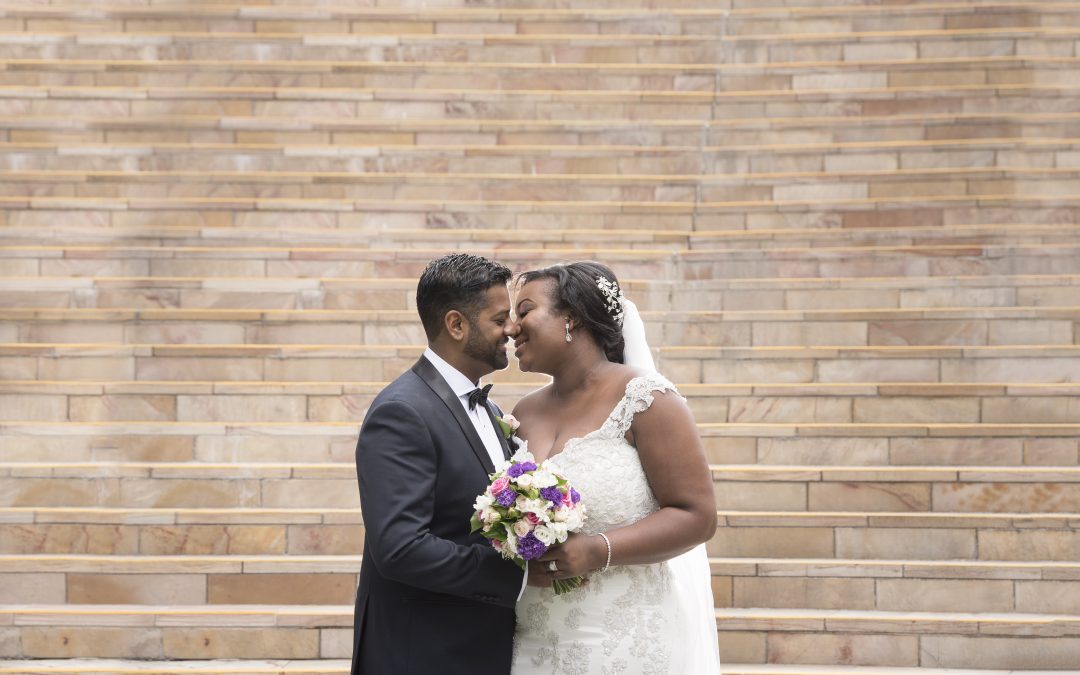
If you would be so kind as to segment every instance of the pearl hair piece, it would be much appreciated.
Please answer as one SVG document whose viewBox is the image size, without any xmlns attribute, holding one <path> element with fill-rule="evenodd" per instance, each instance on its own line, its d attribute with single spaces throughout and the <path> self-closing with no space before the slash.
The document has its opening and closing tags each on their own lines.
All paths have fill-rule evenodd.
<svg viewBox="0 0 1080 675">
<path fill-rule="evenodd" d="M 623 325 L 624 318 L 623 303 L 622 305 L 623 294 L 618 284 L 607 279 L 606 277 L 599 275 L 596 279 L 597 286 L 600 291 L 604 295 L 606 308 L 609 313 L 620 327 Z"/>
</svg>

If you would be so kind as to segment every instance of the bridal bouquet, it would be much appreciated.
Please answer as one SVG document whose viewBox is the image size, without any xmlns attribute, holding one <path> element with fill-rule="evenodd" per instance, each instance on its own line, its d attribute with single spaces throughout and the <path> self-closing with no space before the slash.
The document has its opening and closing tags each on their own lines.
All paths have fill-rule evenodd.
<svg viewBox="0 0 1080 675">
<path fill-rule="evenodd" d="M 558 471 L 550 460 L 538 466 L 524 442 L 508 464 L 491 475 L 492 481 L 484 493 L 475 498 L 471 532 L 480 531 L 503 557 L 514 562 L 524 570 L 528 561 L 535 560 L 545 554 L 551 546 L 565 542 L 569 533 L 579 531 L 584 524 L 585 510 L 579 494 Z M 583 576 L 553 581 L 555 594 L 561 594 L 580 587 L 584 582 Z"/>
</svg>

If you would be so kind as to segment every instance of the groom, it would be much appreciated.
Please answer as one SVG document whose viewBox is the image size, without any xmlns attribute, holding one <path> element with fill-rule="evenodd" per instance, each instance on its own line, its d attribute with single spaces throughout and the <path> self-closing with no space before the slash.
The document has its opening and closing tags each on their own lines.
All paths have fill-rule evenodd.
<svg viewBox="0 0 1080 675">
<path fill-rule="evenodd" d="M 468 533 L 474 498 L 486 489 L 495 464 L 510 456 L 493 416 L 501 414 L 477 383 L 481 377 L 508 366 L 506 347 L 513 325 L 507 283 L 512 274 L 506 267 L 481 257 L 456 253 L 430 262 L 417 287 L 417 306 L 429 346 L 416 364 L 383 390 L 374 400 L 363 423 L 356 449 L 356 463 L 366 537 L 355 611 L 352 675 L 376 675 L 509 673 L 515 620 L 514 607 L 523 585 L 523 572 L 512 563 L 502 559 L 483 537 Z"/>
</svg>

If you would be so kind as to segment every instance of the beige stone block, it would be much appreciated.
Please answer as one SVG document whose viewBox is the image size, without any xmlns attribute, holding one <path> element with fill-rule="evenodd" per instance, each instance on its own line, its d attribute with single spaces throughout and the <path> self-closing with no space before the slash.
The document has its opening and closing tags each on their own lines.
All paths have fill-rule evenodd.
<svg viewBox="0 0 1080 675">
<path fill-rule="evenodd" d="M 912 60 L 919 58 L 919 45 L 913 41 L 908 42 L 887 42 L 853 43 L 845 44 L 843 48 L 843 61 L 850 61 Z"/>
<path fill-rule="evenodd" d="M 38 370 L 38 379 L 53 380 L 135 380 L 136 364 L 136 359 L 131 357 L 74 357 L 72 358 L 49 358 L 41 359 Z"/>
<path fill-rule="evenodd" d="M 151 479 L 126 479 L 120 483 L 120 502 L 126 506 L 145 508 L 181 508 L 247 507 L 251 508 L 260 506 L 259 481 L 246 479 L 226 480 L 171 479 L 155 478 Z"/>
<path fill-rule="evenodd" d="M 928 635 L 920 638 L 923 667 L 938 668 L 1051 669 L 1073 669 L 1080 660 L 1080 640 L 1055 638 L 1004 638 Z"/>
<path fill-rule="evenodd" d="M 1021 440 L 1006 438 L 892 438 L 888 440 L 891 463 L 895 465 L 1005 465 L 1022 463 L 1023 448 Z"/>
<path fill-rule="evenodd" d="M 757 461 L 763 464 L 830 465 L 889 465 L 889 439 L 883 438 L 759 438 L 757 442 Z"/>
<path fill-rule="evenodd" d="M 115 479 L 64 479 L 38 478 L 31 480 L 0 478 L 0 505 L 13 506 L 51 506 L 60 507 L 79 506 L 83 507 L 96 506 L 119 506 L 119 481 Z"/>
<path fill-rule="evenodd" d="M 210 659 L 233 658 L 284 659 L 314 659 L 319 657 L 319 635 L 317 630 L 307 629 L 261 628 L 223 628 L 189 629 L 176 628 L 163 630 L 164 657 L 175 659 Z"/>
<path fill-rule="evenodd" d="M 767 658 L 766 633 L 742 631 L 737 632 L 720 630 L 718 634 L 719 649 L 724 663 L 743 663 L 764 664 Z"/>
<path fill-rule="evenodd" d="M 882 579 L 877 581 L 877 609 L 890 611 L 933 612 L 1009 612 L 1014 610 L 1013 591 L 1013 582 L 1005 580 L 946 580 L 914 579 Z"/>
<path fill-rule="evenodd" d="M 255 525 L 241 526 L 207 525 L 202 526 L 194 525 L 176 526 L 146 526 L 139 530 L 139 552 L 145 555 L 202 555 L 241 554 L 272 555 L 286 553 L 286 528 L 278 525 Z"/>
<path fill-rule="evenodd" d="M 71 420 L 76 421 L 176 421 L 176 397 L 168 395 L 106 395 L 104 396 L 71 396 Z"/>
<path fill-rule="evenodd" d="M 296 555 L 354 555 L 363 553 L 365 531 L 363 525 L 293 525 L 288 527 L 288 553 Z"/>
<path fill-rule="evenodd" d="M 70 573 L 68 577 L 68 602 L 75 604 L 149 604 L 172 605 L 203 604 L 206 600 L 206 576 L 200 574 L 82 574 Z"/>
<path fill-rule="evenodd" d="M 267 435 L 259 436 L 201 436 L 195 440 L 195 459 L 204 462 L 294 462 L 313 463 L 331 461 L 352 461 L 355 442 L 355 436 L 347 438 L 349 455 L 341 459 L 333 455 L 334 439 L 323 436 L 291 436 L 279 437 Z"/>
<path fill-rule="evenodd" d="M 923 483 L 834 483 L 811 483 L 808 487 L 809 511 L 930 511 L 930 485 Z"/>
<path fill-rule="evenodd" d="M 351 628 L 327 628 L 320 631 L 320 657 L 324 659 L 351 659 L 353 651 L 353 632 Z"/>
<path fill-rule="evenodd" d="M 836 533 L 836 556 L 843 558 L 872 559 L 916 559 L 939 560 L 970 558 L 975 557 L 976 545 L 976 530 L 947 529 L 867 528 L 837 528 Z"/>
<path fill-rule="evenodd" d="M 769 422 L 836 423 L 851 422 L 851 400 L 846 398 L 830 397 L 734 397 L 730 401 L 727 419 L 722 421 L 744 423 Z M 700 415 L 696 415 L 699 422 L 711 421 Z"/>
<path fill-rule="evenodd" d="M 1080 418 L 1080 400 L 1076 397 L 1047 397 L 1006 397 L 984 399 L 982 406 L 982 421 L 988 423 L 1073 423 Z"/>
<path fill-rule="evenodd" d="M 215 394 L 211 396 L 177 396 L 177 418 L 183 421 L 233 421 L 256 422 L 276 422 L 305 421 L 307 417 L 307 400 L 305 396 L 247 396 Z"/>
<path fill-rule="evenodd" d="M 162 634 L 158 629 L 142 627 L 87 627 L 83 626 L 39 627 L 22 628 L 22 639 L 23 655 L 32 658 L 65 658 L 98 657 L 149 659 L 162 657 Z"/>
<path fill-rule="evenodd" d="M 1074 466 L 1080 463 L 1080 440 L 1074 439 L 1025 439 L 1023 451 L 1023 464 L 1053 466 Z"/>
<path fill-rule="evenodd" d="M 208 590 L 207 599 L 210 604 L 290 604 L 329 605 L 348 604 L 354 600 L 357 583 L 357 574 L 310 574 L 301 576 L 282 574 L 213 574 L 208 577 Z"/>
<path fill-rule="evenodd" d="M 0 420 L 7 421 L 67 421 L 67 397 L 62 395 L 36 395 L 20 394 L 18 395 L 0 395 Z"/>
<path fill-rule="evenodd" d="M 989 345 L 1030 345 L 1073 344 L 1073 323 L 1067 320 L 1059 321 L 1025 319 L 1023 320 L 997 320 L 989 322 Z M 1080 293 L 1080 288 L 1073 292 Z"/>
<path fill-rule="evenodd" d="M 387 363 L 374 359 L 339 359 L 305 358 L 300 359 L 268 360 L 265 364 L 265 379 L 276 381 L 330 381 L 334 382 L 353 381 L 385 381 L 384 372 Z"/>
<path fill-rule="evenodd" d="M 713 359 L 702 363 L 700 379 L 675 379 L 681 382 L 730 383 L 789 383 L 814 381 L 815 365 L 814 360 L 737 361 Z M 670 378 L 674 377 L 664 366 L 665 361 L 661 359 L 660 369 Z"/>
<path fill-rule="evenodd" d="M 769 663 L 798 664 L 858 665 L 889 666 L 919 666 L 919 637 L 894 635 L 846 635 L 811 633 L 771 633 L 768 637 Z"/>
<path fill-rule="evenodd" d="M 990 530 L 980 533 L 978 544 L 978 556 L 980 560 L 1071 561 L 1080 558 L 1080 532 L 1056 530 Z"/>
<path fill-rule="evenodd" d="M 359 496 L 355 479 L 339 480 L 291 480 L 265 480 L 262 485 L 262 503 L 263 507 L 282 508 L 359 508 Z"/>
<path fill-rule="evenodd" d="M 800 608 L 866 610 L 874 609 L 874 579 L 818 579 L 771 577 L 735 577 L 734 582 L 734 606 L 739 607 L 774 608 Z"/>
<path fill-rule="evenodd" d="M 732 438 L 712 436 L 705 436 L 702 440 L 707 460 L 711 463 L 726 464 L 751 464 L 755 462 L 757 453 L 755 446 L 755 438 Z"/>
<path fill-rule="evenodd" d="M 128 379 L 152 380 L 215 381 L 258 380 L 264 379 L 264 363 L 262 359 L 255 358 L 167 357 L 146 357 L 138 359 L 137 370 L 138 377 L 133 376 Z"/>
<path fill-rule="evenodd" d="M 1016 586 L 1016 611 L 1028 613 L 1049 614 L 1073 614 L 1080 605 L 1080 584 L 1075 581 L 1017 581 Z"/>
<path fill-rule="evenodd" d="M 867 359 L 858 360 L 840 359 L 832 361 L 824 361 L 819 364 L 819 381 L 824 382 L 931 382 L 938 381 L 938 361 L 931 359 Z"/>
<path fill-rule="evenodd" d="M 21 633 L 19 628 L 0 627 L 0 658 L 9 659 L 17 658 L 23 655 L 20 642 Z"/>
<path fill-rule="evenodd" d="M 82 554 L 105 555 L 130 555 L 138 552 L 138 532 L 134 526 L 66 524 L 38 525 L 21 524 L 5 524 L 0 530 L 0 550 L 10 554 Z"/>
<path fill-rule="evenodd" d="M 65 600 L 65 578 L 63 574 L 41 573 L 2 573 L 0 577 L 0 603 L 9 604 L 63 604 Z"/>
<path fill-rule="evenodd" d="M 882 422 L 905 423 L 933 423 L 948 422 L 955 423 L 980 421 L 980 401 L 976 398 L 923 398 L 878 396 L 871 398 L 855 397 L 853 404 L 854 421 L 858 423 L 877 423 Z"/>
<path fill-rule="evenodd" d="M 709 555 L 721 557 L 763 557 L 796 558 L 807 557 L 830 558 L 834 557 L 833 528 L 810 527 L 790 528 L 760 527 L 720 527 L 707 545 Z"/>
<path fill-rule="evenodd" d="M 867 344 L 867 325 L 863 322 L 757 322 L 752 325 L 752 345 L 757 346 L 863 346 Z"/>
<path fill-rule="evenodd" d="M 801 483 L 770 483 L 766 485 L 754 482 L 741 483 L 725 481 L 717 484 L 715 490 L 717 508 L 721 510 L 790 510 L 801 511 L 806 509 L 807 491 L 806 485 Z"/>
<path fill-rule="evenodd" d="M 1034 512 L 1038 513 L 1055 512 L 1074 512 L 1080 509 L 1080 485 L 1068 483 L 978 483 L 974 484 L 934 484 L 933 489 L 934 510 L 962 512 Z"/>
<path fill-rule="evenodd" d="M 950 321 L 946 320 L 940 321 L 921 320 L 917 321 L 889 321 L 870 322 L 868 344 L 893 346 L 914 345 L 987 345 L 987 322 L 980 320 Z"/>
</svg>

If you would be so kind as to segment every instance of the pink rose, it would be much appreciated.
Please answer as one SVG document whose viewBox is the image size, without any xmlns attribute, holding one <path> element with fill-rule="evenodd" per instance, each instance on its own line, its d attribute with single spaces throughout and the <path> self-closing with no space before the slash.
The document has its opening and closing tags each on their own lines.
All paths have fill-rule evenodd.
<svg viewBox="0 0 1080 675">
<path fill-rule="evenodd" d="M 508 477 L 504 476 L 499 478 L 492 483 L 490 487 L 490 493 L 497 495 L 508 487 L 510 482 Z"/>
<path fill-rule="evenodd" d="M 536 514 L 532 512 L 527 512 L 524 517 L 530 524 L 535 526 L 540 522 L 540 518 Z"/>
<path fill-rule="evenodd" d="M 496 539 L 491 539 L 492 544 L 493 546 L 496 550 L 501 552 L 503 549 L 503 544 L 500 540 Z"/>
</svg>

